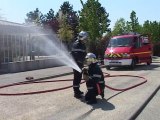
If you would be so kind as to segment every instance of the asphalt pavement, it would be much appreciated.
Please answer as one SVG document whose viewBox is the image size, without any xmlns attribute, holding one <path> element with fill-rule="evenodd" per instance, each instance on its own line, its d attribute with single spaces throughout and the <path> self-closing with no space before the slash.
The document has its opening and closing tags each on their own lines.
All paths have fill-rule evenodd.
<svg viewBox="0 0 160 120">
<path fill-rule="evenodd" d="M 35 70 L 31 71 L 28 71 L 16 73 L 12 73 L 4 74 L 0 75 L 0 84 L 1 86 L 7 84 L 11 83 L 20 82 L 26 81 L 26 77 L 33 77 L 35 81 L 36 80 L 40 80 L 52 78 L 61 76 L 68 75 L 73 73 L 72 70 L 73 72 L 72 68 L 65 66 L 59 66 L 61 67 L 56 67 L 44 69 Z"/>
<path fill-rule="evenodd" d="M 53 78 L 67 75 L 71 75 L 72 78 L 72 68 L 65 66 L 60 66 L 62 67 L 57 67 L 45 69 L 36 70 L 23 72 L 18 73 L 14 73 L 4 74 L 0 75 L 0 86 L 1 86 L 17 82 L 21 82 L 26 81 L 26 77 L 33 77 L 35 81 L 36 80 L 41 80 Z M 138 111 L 140 112 L 138 113 L 135 111 L 134 111 L 137 115 L 136 119 L 139 120 L 150 120 L 154 119 L 155 120 L 159 120 L 160 118 L 159 112 L 160 114 L 159 108 L 160 102 L 159 104 L 160 92 L 158 87 L 157 90 L 154 94 L 150 100 L 148 100 L 145 106 L 142 105 L 144 108 Z M 153 63 L 160 63 L 160 58 L 158 57 L 154 57 L 153 59 Z M 152 89 L 152 91 L 148 90 L 151 93 L 153 93 L 155 89 Z M 117 99 L 114 100 L 119 102 L 121 102 Z M 85 115 L 81 117 L 78 118 L 82 119 Z M 115 71 L 110 71 L 110 73 L 114 72 Z M 122 106 L 118 105 L 117 106 L 121 107 Z M 68 94 L 64 96 L 66 96 L 69 94 L 67 93 Z M 8 113 L 11 112 L 10 110 Z M 34 120 L 34 117 L 33 119 L 30 120 Z M 141 95 L 144 96 L 144 94 Z M 26 107 L 24 106 L 23 106 L 24 108 Z M 120 110 L 119 113 L 121 113 Z M 114 103 L 113 100 L 112 102 Z M 34 114 L 36 113 L 31 113 Z M 26 120 L 28 119 L 23 119 Z M 158 72 L 157 70 L 156 72 Z M 60 97 L 62 97 L 61 95 Z M 116 106 L 116 104 L 114 105 Z M 2 107 L 1 109 L 3 109 Z M 69 110 L 68 112 L 70 112 Z M 5 118 L 3 119 L 5 120 Z M 50 118 L 49 120 L 51 120 Z M 124 95 L 125 97 L 125 94 Z"/>
<path fill-rule="evenodd" d="M 56 67 L 44 69 L 35 70 L 31 71 L 27 71 L 23 72 L 15 73 L 1 74 L 0 77 L 0 85 L 2 85 L 10 83 L 19 82 L 26 81 L 26 77 L 30 77 L 30 76 L 34 78 L 34 80 L 40 80 L 52 78 L 66 75 L 72 74 L 73 72 L 72 68 L 65 66 L 59 66 L 61 67 Z M 153 63 L 160 63 L 160 57 L 158 57 L 154 56 L 153 59 Z M 102 67 L 104 67 L 103 65 Z"/>
</svg>

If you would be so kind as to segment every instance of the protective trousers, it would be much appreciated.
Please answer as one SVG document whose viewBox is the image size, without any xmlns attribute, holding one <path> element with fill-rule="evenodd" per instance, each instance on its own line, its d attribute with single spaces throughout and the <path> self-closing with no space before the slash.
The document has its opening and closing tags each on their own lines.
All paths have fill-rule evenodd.
<svg viewBox="0 0 160 120">
<path fill-rule="evenodd" d="M 79 94 L 80 90 L 79 91 L 80 85 L 80 84 L 82 77 L 82 72 L 79 72 L 74 69 L 73 70 L 74 75 L 73 84 L 73 89 L 75 94 Z M 77 64 L 82 71 L 83 65 L 83 63 L 77 62 Z"/>
<path fill-rule="evenodd" d="M 88 90 L 85 96 L 85 100 L 88 101 L 95 101 L 96 99 L 97 94 L 95 89 L 90 89 L 92 90 Z"/>
</svg>

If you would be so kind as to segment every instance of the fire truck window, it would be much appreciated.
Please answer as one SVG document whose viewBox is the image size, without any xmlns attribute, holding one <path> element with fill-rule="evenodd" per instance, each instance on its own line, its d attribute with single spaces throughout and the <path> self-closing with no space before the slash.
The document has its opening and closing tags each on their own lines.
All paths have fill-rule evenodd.
<svg viewBox="0 0 160 120">
<path fill-rule="evenodd" d="M 138 38 L 136 37 L 134 37 L 133 42 L 133 46 L 136 48 L 138 48 Z"/>
<path fill-rule="evenodd" d="M 141 37 L 142 45 L 146 45 L 149 44 L 149 38 L 145 36 L 146 37 Z"/>
<path fill-rule="evenodd" d="M 140 38 L 136 37 L 134 37 L 133 42 L 133 44 L 135 48 L 139 48 L 142 47 L 142 43 Z"/>
<path fill-rule="evenodd" d="M 112 38 L 109 42 L 108 47 L 127 47 L 132 45 L 132 38 Z"/>
</svg>

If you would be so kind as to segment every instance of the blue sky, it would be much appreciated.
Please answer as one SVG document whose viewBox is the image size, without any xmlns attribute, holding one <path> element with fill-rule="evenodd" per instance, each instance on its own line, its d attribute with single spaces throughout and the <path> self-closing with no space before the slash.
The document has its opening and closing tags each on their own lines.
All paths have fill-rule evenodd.
<svg viewBox="0 0 160 120">
<path fill-rule="evenodd" d="M 160 15 L 159 13 L 160 9 L 159 4 L 160 6 L 160 0 L 99 0 L 99 1 L 109 14 L 109 18 L 111 21 L 110 29 L 111 27 L 112 29 L 114 25 L 117 20 L 118 19 L 122 17 L 123 18 L 126 20 L 130 20 L 130 14 L 133 9 L 136 13 L 140 24 L 143 24 L 145 20 L 149 20 L 152 21 L 157 20 L 155 21 L 160 21 Z M 27 13 L 36 9 L 37 8 L 44 14 L 48 12 L 51 7 L 56 13 L 64 1 L 69 1 L 70 4 L 73 5 L 73 9 L 76 10 L 76 11 L 81 9 L 82 7 L 80 3 L 80 0 L 1 0 L 0 3 L 0 16 L 4 18 L 6 20 L 19 23 L 24 23 L 24 19 L 26 18 L 26 13 Z M 88 0 L 82 0 L 85 2 Z"/>
</svg>

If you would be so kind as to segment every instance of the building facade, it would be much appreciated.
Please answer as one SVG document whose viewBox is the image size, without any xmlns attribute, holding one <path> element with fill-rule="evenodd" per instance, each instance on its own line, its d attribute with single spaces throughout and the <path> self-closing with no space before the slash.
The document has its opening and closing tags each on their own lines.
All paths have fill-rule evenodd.
<svg viewBox="0 0 160 120">
<path fill-rule="evenodd" d="M 7 21 L 0 20 L 0 69 L 4 69 L 9 72 L 18 72 L 23 71 L 36 69 L 49 67 L 56 66 L 53 64 L 54 65 L 51 64 L 49 65 L 42 63 L 46 60 L 38 59 L 43 57 L 39 57 L 41 56 L 46 56 L 45 52 L 42 51 L 45 49 L 45 43 L 46 43 L 45 39 L 40 39 L 47 35 L 45 31 L 34 26 L 25 25 L 11 22 Z M 28 67 L 28 64 L 30 64 L 30 68 L 26 68 Z"/>
</svg>

